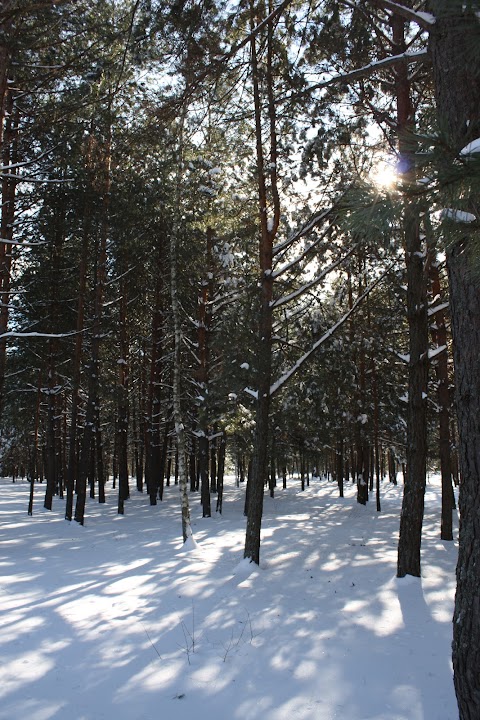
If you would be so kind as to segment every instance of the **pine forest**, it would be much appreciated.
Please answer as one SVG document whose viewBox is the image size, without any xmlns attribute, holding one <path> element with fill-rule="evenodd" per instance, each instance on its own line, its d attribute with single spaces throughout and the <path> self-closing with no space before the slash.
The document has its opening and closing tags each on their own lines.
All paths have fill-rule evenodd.
<svg viewBox="0 0 480 720">
<path fill-rule="evenodd" d="M 172 492 L 178 499 L 178 537 L 187 549 L 196 545 L 191 508 L 200 507 L 205 529 L 220 515 L 227 524 L 232 492 L 242 505 L 244 563 L 262 567 L 262 523 L 267 497 L 275 501 L 293 485 L 299 490 L 298 512 L 305 512 L 312 484 L 321 482 L 381 516 L 385 494 L 398 489 L 401 507 L 394 532 L 397 578 L 421 578 L 427 473 L 439 474 L 436 537 L 458 548 L 452 651 L 454 688 L 460 720 L 480 718 L 480 209 L 480 3 L 475 0 L 198 0 L 5 0 L 0 3 L 0 146 L 2 167 L 0 257 L 0 475 L 23 484 L 25 522 L 33 527 L 40 516 L 57 511 L 86 534 L 91 517 L 107 500 L 113 497 L 117 514 L 128 518 L 132 497 L 158 512 Z M 432 712 L 418 720 L 447 720 Z M 400 719 L 385 712 L 378 720 Z"/>
</svg>

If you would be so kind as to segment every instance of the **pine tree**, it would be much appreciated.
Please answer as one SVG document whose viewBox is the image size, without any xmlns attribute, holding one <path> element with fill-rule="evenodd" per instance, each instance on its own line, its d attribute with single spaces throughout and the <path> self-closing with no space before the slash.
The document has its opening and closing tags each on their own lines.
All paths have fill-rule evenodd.
<svg viewBox="0 0 480 720">
<path fill-rule="evenodd" d="M 460 513 L 459 555 L 457 567 L 457 586 L 453 627 L 453 653 L 454 679 L 461 720 L 472 720 L 480 714 L 480 655 L 478 651 L 480 639 L 480 617 L 476 601 L 480 579 L 480 532 L 478 510 L 480 487 L 478 461 L 480 434 L 479 420 L 480 376 L 480 358 L 477 350 L 480 342 L 480 295 L 478 273 L 478 202 L 472 189 L 477 161 L 472 157 L 471 174 L 467 157 L 463 169 L 467 176 L 457 199 L 475 219 L 471 230 L 460 222 L 450 222 L 450 241 L 447 252 L 454 351 L 456 404 L 460 443 L 460 462 L 461 478 L 459 503 Z M 476 14 L 479 10 L 478 2 L 464 3 L 456 1 L 433 0 L 428 4 L 435 17 L 430 33 L 430 41 L 439 129 L 443 143 L 443 160 L 439 171 L 447 189 L 461 150 L 480 137 L 480 119 L 478 111 L 480 104 L 480 27 Z"/>
</svg>

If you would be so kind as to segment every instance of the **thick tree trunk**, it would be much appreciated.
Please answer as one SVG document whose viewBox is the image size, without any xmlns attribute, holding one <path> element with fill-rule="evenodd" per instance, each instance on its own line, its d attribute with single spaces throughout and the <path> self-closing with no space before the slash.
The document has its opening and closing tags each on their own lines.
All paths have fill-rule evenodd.
<svg viewBox="0 0 480 720">
<path fill-rule="evenodd" d="M 399 534 L 397 576 L 402 578 L 406 575 L 420 576 L 421 568 L 420 552 L 424 510 L 424 497 L 426 477 L 427 435 L 426 407 L 428 372 L 428 328 L 426 278 L 424 263 L 424 249 L 420 232 L 419 211 L 410 194 L 416 182 L 415 161 L 416 142 L 414 136 L 415 126 L 408 67 L 400 63 L 396 70 L 396 83 L 398 140 L 402 177 L 401 181 L 404 197 L 403 234 L 407 281 L 407 316 L 409 336 L 408 391 L 407 422 L 407 476 L 405 481 Z M 405 20 L 395 14 L 392 21 L 394 53 L 405 52 Z"/>
<path fill-rule="evenodd" d="M 453 656 L 454 680 L 459 708 L 460 720 L 478 720 L 480 715 L 480 570 L 480 282 L 478 271 L 478 244 L 473 250 L 474 238 L 467 233 L 459 240 L 457 227 L 456 240 L 447 253 L 454 355 L 456 408 L 458 419 L 460 479 L 459 507 L 460 511 L 459 552 L 457 567 L 457 586 L 453 624 Z M 472 4 L 454 0 L 431 0 L 430 7 L 437 19 L 430 32 L 430 42 L 439 126 L 445 137 L 448 153 L 444 152 L 445 162 L 444 172 L 448 174 L 450 162 L 466 144 L 480 136 L 480 75 L 478 21 Z M 479 219 L 478 202 L 474 196 L 470 201 L 472 210 Z"/>
<path fill-rule="evenodd" d="M 457 570 L 457 586 L 453 627 L 453 657 L 455 684 L 461 720 L 478 720 L 480 714 L 480 475 L 480 282 L 470 277 L 472 262 L 467 246 L 460 245 L 452 249 L 448 256 L 455 369 L 456 408 L 458 418 L 459 452 L 461 475 L 459 500 L 460 520 L 460 537 Z"/>
<path fill-rule="evenodd" d="M 248 484 L 248 498 L 247 521 L 244 556 L 259 565 L 261 521 L 263 512 L 264 489 L 268 476 L 268 440 L 270 405 L 270 394 L 272 363 L 272 304 L 273 290 L 272 261 L 273 241 L 278 229 L 280 218 L 280 206 L 277 185 L 277 159 L 276 122 L 272 68 L 273 38 L 273 29 L 269 25 L 267 43 L 266 82 L 267 92 L 270 150 L 269 172 L 266 173 L 263 145 L 262 116 L 262 103 L 260 93 L 260 76 L 258 64 L 256 38 L 251 36 L 251 64 L 254 95 L 254 107 L 256 134 L 256 154 L 258 181 L 258 201 L 260 228 L 259 246 L 260 284 L 259 331 L 257 357 L 257 397 L 254 459 L 252 477 Z M 268 218 L 266 174 L 270 174 L 270 192 L 273 208 L 273 218 Z M 250 4 L 250 18 L 252 30 L 258 20 L 255 7 L 252 0 Z"/>
</svg>

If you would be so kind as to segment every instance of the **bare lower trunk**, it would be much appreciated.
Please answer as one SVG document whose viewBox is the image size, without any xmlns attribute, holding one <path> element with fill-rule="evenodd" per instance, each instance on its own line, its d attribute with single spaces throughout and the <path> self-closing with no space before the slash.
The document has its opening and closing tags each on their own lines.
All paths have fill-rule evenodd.
<svg viewBox="0 0 480 720">
<path fill-rule="evenodd" d="M 186 542 L 192 535 L 188 489 L 188 477 L 186 457 L 187 452 L 185 427 L 182 404 L 182 329 L 178 282 L 178 248 L 180 229 L 182 160 L 183 148 L 183 126 L 184 118 L 182 118 L 180 131 L 179 150 L 177 161 L 176 197 L 176 215 L 174 219 L 170 239 L 170 281 L 172 313 L 174 332 L 173 396 L 173 413 L 176 442 L 176 469 L 181 499 L 182 541 Z"/>
<path fill-rule="evenodd" d="M 451 251 L 448 257 L 454 349 L 456 405 L 459 435 L 459 454 L 461 473 L 459 502 L 460 518 L 460 536 L 457 572 L 457 586 L 453 627 L 453 653 L 454 675 L 461 720 L 477 720 L 480 716 L 480 613 L 479 598 L 480 576 L 480 349 L 480 281 L 471 277 L 471 261 L 467 248 L 460 246 Z"/>
<path fill-rule="evenodd" d="M 216 511 L 222 514 L 223 504 L 223 498 L 224 476 L 225 465 L 226 447 L 226 434 L 227 433 L 223 432 L 220 441 L 220 445 L 218 463 L 218 473 L 217 492 L 217 496 Z"/>
<path fill-rule="evenodd" d="M 437 383 L 437 396 L 439 423 L 439 452 L 441 472 L 442 499 L 441 516 L 441 540 L 453 541 L 453 526 L 452 517 L 454 505 L 454 497 L 452 483 L 451 445 L 450 436 L 450 397 L 447 348 L 447 334 L 445 322 L 445 315 L 443 309 L 434 314 L 434 322 L 431 329 L 432 339 L 438 349 L 443 349 L 435 362 L 435 372 Z M 438 265 L 435 260 L 431 266 L 430 274 L 432 286 L 432 296 L 441 298 L 441 286 Z"/>
<path fill-rule="evenodd" d="M 415 208 L 405 207 L 405 243 L 407 270 L 407 309 L 409 329 L 409 370 L 407 424 L 407 463 L 400 526 L 398 549 L 397 577 L 403 577 L 407 574 L 419 577 L 421 573 L 421 543 L 424 509 L 424 499 L 426 476 L 427 437 L 426 408 L 428 369 L 428 328 L 425 280 L 418 220 Z"/>
<path fill-rule="evenodd" d="M 128 347 L 127 324 L 127 290 L 124 277 L 122 276 L 120 290 L 120 306 L 119 310 L 120 316 L 120 357 L 118 361 L 118 422 L 117 426 L 118 436 L 118 463 L 119 479 L 118 514 L 124 514 L 124 503 L 129 497 L 128 450 L 129 408 L 128 399 Z"/>
<path fill-rule="evenodd" d="M 426 477 L 427 436 L 426 409 L 428 370 L 428 327 L 426 281 L 424 262 L 424 249 L 420 232 L 419 210 L 410 194 L 416 183 L 415 158 L 416 149 L 414 112 L 407 66 L 399 65 L 396 70 L 397 119 L 398 125 L 398 145 L 403 170 L 401 183 L 404 199 L 403 222 L 403 236 L 407 281 L 407 315 L 409 340 L 407 431 L 407 472 L 404 487 L 398 547 L 397 577 L 408 575 L 421 576 L 421 542 L 424 508 L 424 497 Z M 405 39 L 405 20 L 397 15 L 393 15 L 393 39 L 395 52 L 403 52 L 406 48 Z"/>
<path fill-rule="evenodd" d="M 186 542 L 192 536 L 188 490 L 188 479 L 186 457 L 186 441 L 181 400 L 181 339 L 180 318 L 176 282 L 176 273 L 172 268 L 172 307 L 175 329 L 175 339 L 173 385 L 173 411 L 176 440 L 178 481 L 181 498 L 181 513 L 183 542 Z"/>
</svg>

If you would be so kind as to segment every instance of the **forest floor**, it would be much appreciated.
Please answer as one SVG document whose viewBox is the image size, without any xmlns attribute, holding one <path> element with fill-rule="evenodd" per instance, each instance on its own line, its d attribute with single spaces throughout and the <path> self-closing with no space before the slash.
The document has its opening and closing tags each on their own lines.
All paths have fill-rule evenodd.
<svg viewBox="0 0 480 720">
<path fill-rule="evenodd" d="M 226 482 L 223 514 L 202 520 L 198 496 L 191 497 L 195 547 L 182 547 L 179 492 L 175 486 L 166 489 L 165 502 L 151 508 L 147 496 L 133 491 L 123 516 L 117 516 L 115 491 L 108 484 L 106 506 L 88 500 L 85 527 L 64 520 L 64 501 L 54 497 L 54 510 L 43 510 L 44 485 L 36 485 L 33 517 L 27 517 L 29 483 L 0 479 L 0 716 L 1 720 L 378 720 L 458 720 L 452 677 L 451 640 L 457 545 L 439 539 L 440 505 L 439 479 L 433 476 L 428 479 L 422 556 L 423 578 L 395 579 L 396 555 L 402 488 L 385 482 L 382 488 L 382 512 L 376 513 L 374 498 L 366 507 L 356 504 L 355 487 L 347 486 L 345 499 L 339 499 L 336 484 L 314 478 L 303 493 L 295 479 L 285 491 L 278 487 L 275 498 L 265 497 L 260 568 L 242 561 L 244 540 L 243 487 L 237 489 L 232 477 Z"/>
</svg>

